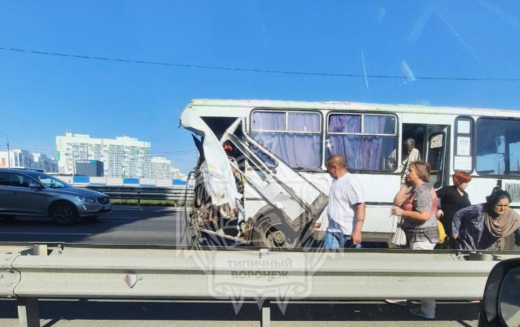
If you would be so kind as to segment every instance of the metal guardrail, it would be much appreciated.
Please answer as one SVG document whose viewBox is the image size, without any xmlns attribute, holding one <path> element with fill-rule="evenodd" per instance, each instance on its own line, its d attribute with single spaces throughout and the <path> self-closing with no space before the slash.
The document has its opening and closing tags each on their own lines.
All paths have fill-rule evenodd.
<svg viewBox="0 0 520 327">
<path fill-rule="evenodd" d="M 193 201 L 193 189 L 189 188 L 186 190 L 185 186 L 169 187 L 153 187 L 119 186 L 94 186 L 90 185 L 82 187 L 106 194 L 112 199 L 137 200 L 139 206 L 141 200 L 172 200 L 182 202 L 186 199 L 188 201 Z"/>
<path fill-rule="evenodd" d="M 172 299 L 219 299 L 263 301 L 262 310 L 262 326 L 270 326 L 270 301 L 286 303 L 295 300 L 379 300 L 390 298 L 456 300 L 481 299 L 488 275 L 497 261 L 474 261 L 467 252 L 387 250 L 352 250 L 344 252 L 309 252 L 283 251 L 271 252 L 266 249 L 226 251 L 168 248 L 154 248 L 106 246 L 51 246 L 44 245 L 15 247 L 5 245 L 0 251 L 0 297 L 17 298 L 20 326 L 39 327 L 38 298 Z M 487 260 L 498 257 L 487 254 L 476 258 Z M 499 254 L 505 259 L 520 255 Z"/>
</svg>

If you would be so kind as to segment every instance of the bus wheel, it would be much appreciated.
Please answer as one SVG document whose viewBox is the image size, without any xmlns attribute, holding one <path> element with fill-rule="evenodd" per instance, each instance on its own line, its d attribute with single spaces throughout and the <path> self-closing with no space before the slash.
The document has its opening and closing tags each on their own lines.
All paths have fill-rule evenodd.
<svg viewBox="0 0 520 327">
<path fill-rule="evenodd" d="M 273 249 L 279 248 L 282 249 L 291 249 L 300 247 L 300 243 L 298 238 L 292 240 L 289 235 L 284 231 L 283 226 L 280 220 L 277 216 L 263 216 L 255 224 L 253 231 L 252 240 L 253 245 L 259 247 L 265 247 Z"/>
</svg>

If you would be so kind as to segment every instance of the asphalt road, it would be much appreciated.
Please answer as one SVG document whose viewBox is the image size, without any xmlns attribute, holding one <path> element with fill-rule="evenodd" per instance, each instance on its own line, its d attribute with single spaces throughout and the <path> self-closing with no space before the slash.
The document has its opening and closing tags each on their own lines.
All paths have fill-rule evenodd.
<svg viewBox="0 0 520 327">
<path fill-rule="evenodd" d="M 113 211 L 100 217 L 98 221 L 93 222 L 81 221 L 73 226 L 59 226 L 53 223 L 49 217 L 18 217 L 13 221 L 6 221 L 0 220 L 0 242 L 57 242 L 99 244 L 128 244 L 151 245 L 179 245 L 186 241 L 183 237 L 184 219 L 183 209 L 170 207 L 143 207 L 139 208 L 130 206 L 114 206 Z"/>
<path fill-rule="evenodd" d="M 94 327 L 101 326 L 120 327 L 155 326 L 159 327 L 174 326 L 202 326 L 206 327 L 233 326 L 260 326 L 260 312 L 255 302 L 246 302 L 236 315 L 231 302 L 174 301 L 104 301 L 84 300 L 40 300 L 41 327 Z M 440 302 L 437 306 L 436 321 L 427 321 L 409 314 L 407 308 L 387 304 L 383 302 L 350 302 L 300 303 L 289 304 L 284 315 L 275 303 L 271 303 L 271 325 L 288 327 L 311 326 L 400 327 L 440 326 L 445 327 L 462 327 L 477 326 L 479 305 L 467 302 Z M 3 299 L 0 303 L 0 327 L 17 327 L 16 301 Z M 415 303 L 409 306 L 416 307 Z"/>
</svg>

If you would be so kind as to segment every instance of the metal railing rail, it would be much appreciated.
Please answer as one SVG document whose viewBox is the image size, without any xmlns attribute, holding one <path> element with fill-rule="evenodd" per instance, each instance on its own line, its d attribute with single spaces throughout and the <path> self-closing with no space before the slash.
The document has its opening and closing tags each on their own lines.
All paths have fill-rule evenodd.
<svg viewBox="0 0 520 327">
<path fill-rule="evenodd" d="M 198 249 L 163 248 L 123 248 L 115 246 L 49 246 L 0 245 L 0 297 L 17 297 L 20 326 L 39 327 L 38 298 L 170 299 L 232 299 L 237 289 L 242 291 L 242 299 L 265 299 L 262 309 L 262 326 L 269 326 L 270 301 L 317 300 L 379 300 L 389 298 L 456 300 L 481 299 L 488 274 L 497 261 L 481 261 L 499 258 L 491 254 L 476 256 L 480 261 L 471 259 L 469 253 L 393 250 L 355 250 L 343 252 L 324 252 L 270 251 L 266 249 L 230 251 L 206 251 Z M 502 254 L 503 259 L 520 255 Z"/>
<path fill-rule="evenodd" d="M 82 187 L 106 194 L 112 199 L 136 200 L 139 207 L 141 200 L 175 200 L 173 201 L 184 203 L 185 199 L 185 194 L 188 202 L 193 201 L 193 189 L 188 188 L 187 191 L 184 186 L 172 187 L 149 187 L 127 186 L 94 186 L 91 185 Z"/>
</svg>

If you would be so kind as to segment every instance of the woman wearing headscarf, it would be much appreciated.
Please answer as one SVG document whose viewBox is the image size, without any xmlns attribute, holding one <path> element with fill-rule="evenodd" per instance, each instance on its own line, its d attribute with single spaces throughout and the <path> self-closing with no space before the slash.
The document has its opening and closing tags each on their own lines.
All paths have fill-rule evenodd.
<svg viewBox="0 0 520 327">
<path fill-rule="evenodd" d="M 457 241 L 458 248 L 464 250 L 484 250 L 491 249 L 498 239 L 508 237 L 515 232 L 515 243 L 520 246 L 520 216 L 513 210 L 509 206 L 511 198 L 508 192 L 504 191 L 499 188 L 495 188 L 490 196 L 486 197 L 486 203 L 470 206 L 459 211 L 453 216 L 452 235 Z"/>
<path fill-rule="evenodd" d="M 413 250 L 433 250 L 435 246 L 439 241 L 439 234 L 436 215 L 437 207 L 437 198 L 433 186 L 429 183 L 430 167 L 428 163 L 416 161 L 409 164 L 406 176 L 406 186 L 403 186 L 394 199 L 394 205 L 399 206 L 392 209 L 393 215 L 404 217 L 403 228 L 408 239 L 409 248 Z M 435 300 L 427 299 L 429 300 L 421 300 L 421 308 L 411 309 L 410 312 L 418 316 L 431 320 L 435 318 L 435 311 L 436 305 Z M 387 302 L 399 305 L 406 305 L 404 300 L 387 300 Z M 407 186 L 412 186 L 409 192 Z"/>
<path fill-rule="evenodd" d="M 453 249 L 457 248 L 456 243 L 451 237 L 452 233 L 452 225 L 453 217 L 456 212 L 471 205 L 468 194 L 465 190 L 471 180 L 471 176 L 467 173 L 462 171 L 457 171 L 453 176 L 453 181 L 454 185 L 446 186 L 436 191 L 439 201 L 439 209 L 437 212 L 437 216 L 444 228 L 449 238 L 450 236 L 449 242 L 444 242 L 443 248 L 449 248 Z"/>
</svg>

